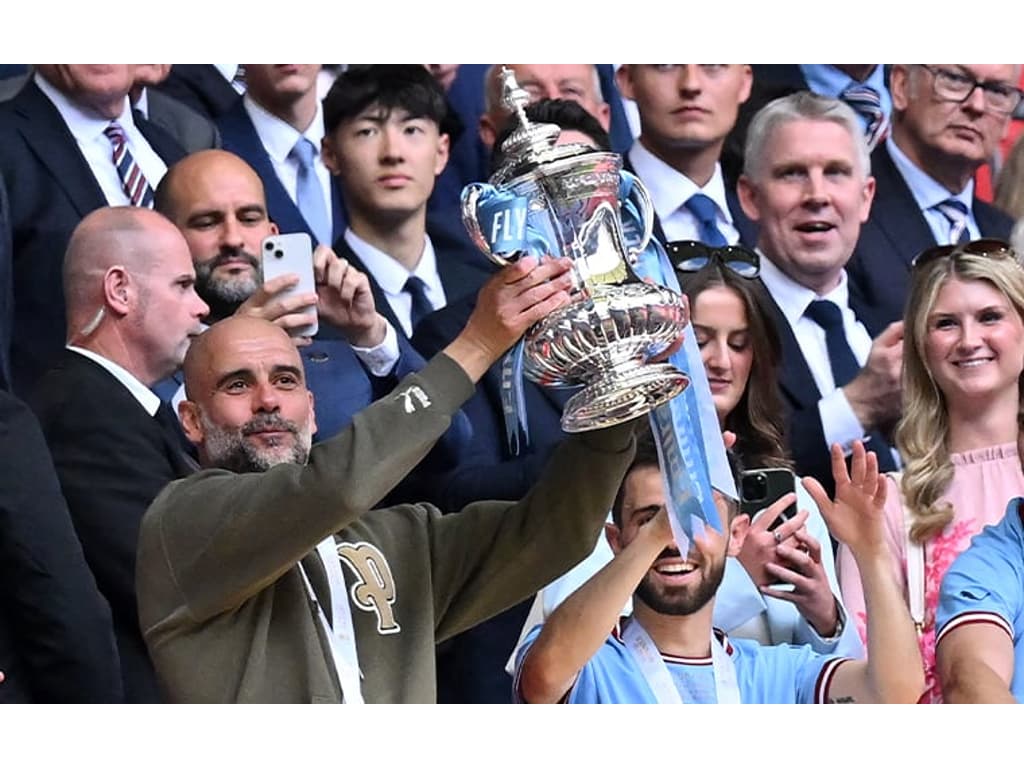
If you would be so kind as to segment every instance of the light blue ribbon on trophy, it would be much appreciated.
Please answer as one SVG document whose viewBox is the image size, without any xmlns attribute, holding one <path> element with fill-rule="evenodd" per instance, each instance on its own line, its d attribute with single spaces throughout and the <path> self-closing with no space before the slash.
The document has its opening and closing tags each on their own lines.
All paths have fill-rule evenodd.
<svg viewBox="0 0 1024 768">
<path fill-rule="evenodd" d="M 731 499 L 739 498 L 728 462 L 708 381 L 692 326 L 687 325 L 682 346 L 668 360 L 689 375 L 690 385 L 678 396 L 650 413 L 651 426 L 657 443 L 667 490 L 672 527 L 681 551 L 686 551 L 692 538 L 703 534 L 704 526 L 709 524 L 717 531 L 724 532 L 711 493 L 712 486 Z M 677 291 L 680 287 L 675 271 L 663 247 L 652 237 L 633 268 L 637 275 Z M 635 176 L 622 171 L 620 185 L 621 217 L 626 244 L 639 244 L 642 227 L 640 213 L 632 199 L 631 191 Z"/>
<path fill-rule="evenodd" d="M 511 259 L 514 254 L 531 255 L 541 259 L 551 253 L 551 247 L 542 233 L 529 225 L 527 198 L 506 190 L 499 190 L 491 184 L 473 184 L 479 194 L 477 205 L 477 216 L 482 234 L 487 241 L 492 253 L 505 254 Z M 525 342 L 521 338 L 505 356 L 502 361 L 500 384 L 501 403 L 507 443 L 512 455 L 519 455 L 523 446 L 529 445 L 530 440 L 523 385 L 523 374 Z"/>
</svg>

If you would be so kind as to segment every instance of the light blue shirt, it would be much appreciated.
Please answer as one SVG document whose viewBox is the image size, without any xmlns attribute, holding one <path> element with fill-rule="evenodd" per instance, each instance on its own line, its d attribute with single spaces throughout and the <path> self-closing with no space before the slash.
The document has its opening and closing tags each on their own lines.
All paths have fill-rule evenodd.
<svg viewBox="0 0 1024 768">
<path fill-rule="evenodd" d="M 835 671 L 846 659 L 818 654 L 806 646 L 763 646 L 752 640 L 724 638 L 726 653 L 733 660 L 742 704 L 826 703 L 829 696 L 829 686 Z M 616 634 L 611 635 L 580 672 L 567 698 L 567 703 L 581 704 L 624 703 L 658 703 L 632 655 Z M 684 703 L 716 703 L 712 658 L 685 658 L 661 654 Z M 525 657 L 540 631 L 538 626 L 528 634 L 517 658 L 515 688 L 515 699 L 520 702 L 519 672 Z"/>
<path fill-rule="evenodd" d="M 1009 502 L 1004 518 L 999 524 L 985 527 L 972 541 L 968 549 L 959 555 L 942 580 L 939 602 L 936 614 L 936 647 L 947 633 L 965 624 L 984 623 L 995 625 L 1007 633 L 1013 641 L 1014 671 L 1009 690 L 1019 703 L 1024 701 L 1024 529 L 1019 510 L 1022 498 L 1015 498 Z"/>
<path fill-rule="evenodd" d="M 839 99 L 842 92 L 852 85 L 863 85 L 873 88 L 879 95 L 880 107 L 888 120 L 891 116 L 892 106 L 891 96 L 886 85 L 883 65 L 877 65 L 867 79 L 862 82 L 857 81 L 833 65 L 823 64 L 800 64 L 799 67 L 810 90 L 821 95 Z M 858 112 L 858 116 L 867 130 L 869 124 L 868 118 Z"/>
<path fill-rule="evenodd" d="M 954 195 L 947 189 L 912 162 L 890 137 L 885 143 L 885 147 L 910 190 L 935 239 L 936 244 L 944 245 L 950 243 L 951 224 L 948 218 L 933 206 L 951 198 L 958 200 L 966 206 L 968 212 L 967 221 L 967 228 L 972 239 L 979 239 L 982 235 L 973 214 L 974 180 L 970 180 L 963 190 Z"/>
</svg>

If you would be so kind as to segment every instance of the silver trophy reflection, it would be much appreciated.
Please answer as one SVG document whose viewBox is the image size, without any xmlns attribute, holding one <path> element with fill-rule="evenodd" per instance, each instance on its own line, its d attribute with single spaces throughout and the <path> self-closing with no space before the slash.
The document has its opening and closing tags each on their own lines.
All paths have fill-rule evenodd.
<svg viewBox="0 0 1024 768">
<path fill-rule="evenodd" d="M 652 238 L 653 208 L 648 194 L 639 181 L 632 178 L 630 201 L 640 215 L 639 244 L 627 249 L 620 216 L 620 156 L 578 144 L 555 145 L 561 130 L 553 124 L 531 124 L 523 111 L 530 98 L 507 69 L 503 71 L 503 99 L 519 126 L 502 145 L 505 161 L 487 185 L 467 185 L 462 196 L 463 219 L 473 241 L 491 260 L 504 265 L 527 251 L 536 257 L 546 253 L 572 258 L 576 284 L 571 303 L 534 325 L 526 334 L 523 371 L 528 378 L 546 387 L 585 385 L 567 401 L 561 423 L 566 432 L 580 432 L 608 426 L 638 417 L 682 392 L 688 384 L 687 376 L 671 364 L 648 362 L 675 342 L 688 320 L 687 300 L 673 290 L 639 281 L 630 266 Z M 495 199 L 526 201 L 524 210 L 500 212 L 487 222 L 487 235 L 481 227 L 481 213 Z M 504 229 L 517 227 L 518 240 L 527 246 L 504 254 L 494 247 Z"/>
</svg>

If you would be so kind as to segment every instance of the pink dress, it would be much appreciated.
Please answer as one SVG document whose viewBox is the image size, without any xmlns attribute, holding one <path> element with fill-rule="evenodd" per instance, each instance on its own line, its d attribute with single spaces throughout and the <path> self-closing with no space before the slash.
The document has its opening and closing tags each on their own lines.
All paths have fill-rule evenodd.
<svg viewBox="0 0 1024 768">
<path fill-rule="evenodd" d="M 1017 496 L 1024 496 L 1024 480 L 1016 444 L 1006 444 L 950 455 L 955 471 L 950 486 L 942 498 L 952 504 L 954 517 L 942 532 L 925 544 L 925 626 L 920 642 L 927 687 L 920 703 L 941 703 L 942 697 L 936 673 L 935 652 L 935 615 L 942 578 L 956 557 L 967 548 L 972 537 L 987 525 L 999 522 L 1003 517 L 1008 501 Z M 906 594 L 907 588 L 904 514 L 899 489 L 890 476 L 886 503 L 887 539 L 891 551 L 894 574 Z M 844 603 L 867 646 L 865 601 L 856 564 L 848 549 L 840 544 L 837 556 L 838 577 Z"/>
</svg>

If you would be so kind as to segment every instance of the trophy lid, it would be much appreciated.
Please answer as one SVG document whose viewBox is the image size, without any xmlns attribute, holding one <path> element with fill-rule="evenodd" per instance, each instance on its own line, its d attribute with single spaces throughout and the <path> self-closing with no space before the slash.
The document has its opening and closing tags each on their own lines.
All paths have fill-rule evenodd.
<svg viewBox="0 0 1024 768">
<path fill-rule="evenodd" d="M 562 130 L 556 125 L 548 123 L 531 123 L 524 110 L 530 102 L 530 95 L 518 85 L 513 71 L 503 66 L 501 73 L 502 81 L 502 102 L 512 113 L 512 119 L 517 120 L 518 126 L 500 146 L 505 159 L 491 179 L 492 183 L 499 183 L 527 173 L 543 165 L 565 158 L 592 151 L 591 147 L 581 144 L 566 144 L 555 147 Z"/>
</svg>

